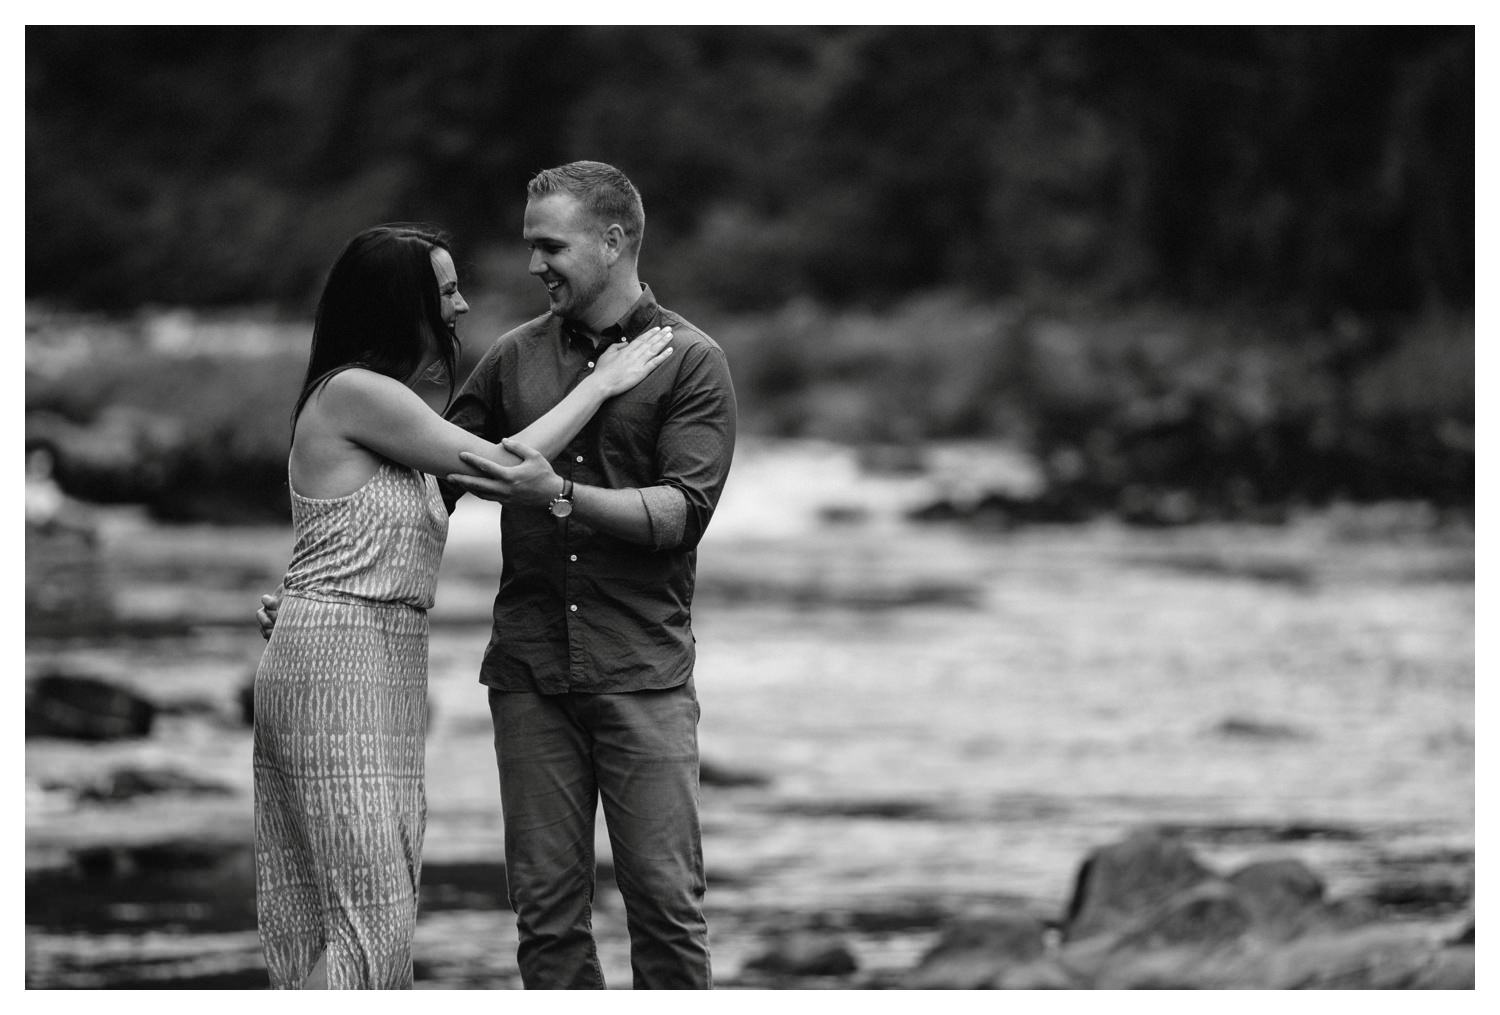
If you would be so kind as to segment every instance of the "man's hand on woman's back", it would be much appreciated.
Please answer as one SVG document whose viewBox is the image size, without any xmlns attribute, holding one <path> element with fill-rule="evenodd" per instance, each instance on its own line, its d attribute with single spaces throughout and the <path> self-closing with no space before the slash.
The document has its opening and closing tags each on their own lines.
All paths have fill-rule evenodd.
<svg viewBox="0 0 1500 1015">
<path fill-rule="evenodd" d="M 269 640 L 276 621 L 276 615 L 279 608 L 279 597 L 274 594 L 266 594 L 261 596 L 261 607 L 257 610 L 256 617 L 263 639 Z"/>
</svg>

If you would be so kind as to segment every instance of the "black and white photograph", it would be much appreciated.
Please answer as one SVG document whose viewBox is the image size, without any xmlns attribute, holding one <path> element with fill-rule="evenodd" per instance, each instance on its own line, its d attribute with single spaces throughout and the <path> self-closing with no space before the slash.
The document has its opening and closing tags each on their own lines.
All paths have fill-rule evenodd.
<svg viewBox="0 0 1500 1015">
<path fill-rule="evenodd" d="M 1477 808 L 1476 413 L 1476 24 L 970 24 L 948 24 L 467 24 L 469 9 L 418 11 L 435 25 L 27 25 L 24 29 L 24 987 L 28 990 L 1474 990 Z M 588 4 L 593 21 L 655 14 Z"/>
</svg>

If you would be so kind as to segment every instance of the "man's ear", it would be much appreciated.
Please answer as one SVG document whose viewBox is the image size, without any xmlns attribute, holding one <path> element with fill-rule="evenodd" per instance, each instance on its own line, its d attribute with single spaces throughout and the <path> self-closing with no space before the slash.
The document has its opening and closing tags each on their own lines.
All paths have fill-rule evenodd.
<svg viewBox="0 0 1500 1015">
<path fill-rule="evenodd" d="M 612 223 L 604 230 L 602 238 L 604 245 L 607 263 L 613 264 L 624 254 L 626 238 L 623 228 L 617 223 Z"/>
</svg>

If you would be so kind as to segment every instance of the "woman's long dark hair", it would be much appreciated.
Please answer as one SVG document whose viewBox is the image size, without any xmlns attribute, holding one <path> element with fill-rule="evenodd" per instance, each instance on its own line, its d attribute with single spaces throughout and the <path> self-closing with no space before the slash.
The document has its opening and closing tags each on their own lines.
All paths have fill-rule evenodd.
<svg viewBox="0 0 1500 1015">
<path fill-rule="evenodd" d="M 386 224 L 367 229 L 350 240 L 330 270 L 318 303 L 307 372 L 292 415 L 293 428 L 311 394 L 336 373 L 356 365 L 406 382 L 416 371 L 429 349 L 436 347 L 447 370 L 450 402 L 455 390 L 459 348 L 457 337 L 443 321 L 437 280 L 431 261 L 432 249 L 450 250 L 447 235 L 436 228 L 410 224 Z"/>
</svg>

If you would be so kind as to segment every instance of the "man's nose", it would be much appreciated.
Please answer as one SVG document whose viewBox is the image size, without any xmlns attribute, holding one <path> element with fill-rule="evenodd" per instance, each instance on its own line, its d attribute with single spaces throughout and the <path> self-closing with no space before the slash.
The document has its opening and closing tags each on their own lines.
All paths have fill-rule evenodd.
<svg viewBox="0 0 1500 1015">
<path fill-rule="evenodd" d="M 542 273 L 547 269 L 543 257 L 539 251 L 532 251 L 530 258 L 528 270 L 530 274 L 537 275 Z"/>
</svg>

